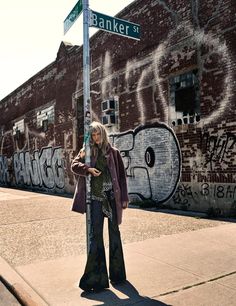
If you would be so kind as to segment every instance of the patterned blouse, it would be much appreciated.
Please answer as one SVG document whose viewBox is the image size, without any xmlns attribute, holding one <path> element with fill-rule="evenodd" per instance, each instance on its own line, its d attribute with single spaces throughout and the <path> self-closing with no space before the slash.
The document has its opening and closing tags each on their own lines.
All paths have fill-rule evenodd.
<svg viewBox="0 0 236 306">
<path fill-rule="evenodd" d="M 100 148 L 98 150 L 98 155 L 96 163 L 95 168 L 102 172 L 101 173 L 100 175 L 96 177 L 93 176 L 91 179 L 91 188 L 92 200 L 96 200 L 102 202 L 102 210 L 105 215 L 106 216 L 112 220 L 112 210 L 110 202 L 112 191 L 112 182 L 110 173 L 107 165 L 107 161 Z"/>
</svg>

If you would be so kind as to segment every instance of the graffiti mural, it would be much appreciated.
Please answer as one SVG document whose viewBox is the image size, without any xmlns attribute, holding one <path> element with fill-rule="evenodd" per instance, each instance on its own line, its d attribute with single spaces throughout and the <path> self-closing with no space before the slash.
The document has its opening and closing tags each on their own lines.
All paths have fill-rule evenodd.
<svg viewBox="0 0 236 306">
<path fill-rule="evenodd" d="M 4 184 L 4 185 L 10 182 L 10 178 L 9 174 L 8 163 L 7 157 L 0 155 L 0 184 Z"/>
<path fill-rule="evenodd" d="M 202 154 L 203 152 L 205 158 L 205 162 L 204 166 L 207 167 L 208 165 L 210 166 L 210 170 L 214 170 L 217 168 L 228 168 L 228 164 L 230 164 L 230 160 L 232 156 L 233 151 L 236 151 L 236 137 L 233 133 L 229 132 L 224 132 L 220 134 L 219 132 L 215 135 L 211 133 L 207 132 L 204 132 L 201 136 L 201 146 Z"/>
<path fill-rule="evenodd" d="M 164 124 L 153 124 L 151 125 L 140 126 L 133 130 L 118 134 L 111 134 L 110 137 L 113 143 L 120 151 L 123 159 L 127 174 L 128 182 L 129 196 L 142 199 L 151 199 L 159 203 L 165 203 L 174 193 L 180 178 L 181 164 L 181 159 L 179 145 L 175 135 L 171 129 Z"/>
<path fill-rule="evenodd" d="M 15 185 L 37 187 L 43 187 L 47 189 L 55 189 L 53 188 L 63 189 L 65 184 L 64 173 L 64 161 L 62 157 L 62 147 L 57 147 L 53 148 L 51 147 L 47 147 L 40 150 L 41 151 L 36 150 L 31 157 L 29 151 L 22 151 L 14 153 L 12 160 L 13 175 L 13 179 L 15 183 Z M 0 183 L 6 184 L 10 182 L 8 163 L 7 158 L 1 155 L 0 158 Z"/>
<path fill-rule="evenodd" d="M 199 145 L 192 149 L 193 154 L 189 158 L 189 164 L 191 171 L 191 180 L 194 182 L 223 182 L 236 183 L 236 174 L 234 170 L 235 159 L 236 155 L 236 136 L 234 132 L 230 132 L 225 129 L 219 129 L 212 132 L 208 130 L 206 131 L 199 130 Z M 187 145 L 182 148 L 183 151 L 187 149 Z"/>
<path fill-rule="evenodd" d="M 187 183 L 180 183 L 173 197 L 173 199 L 174 203 L 180 207 L 182 209 L 187 209 L 191 206 L 191 202 L 195 200 L 194 194 L 192 191 L 191 185 L 190 185 Z"/>
</svg>

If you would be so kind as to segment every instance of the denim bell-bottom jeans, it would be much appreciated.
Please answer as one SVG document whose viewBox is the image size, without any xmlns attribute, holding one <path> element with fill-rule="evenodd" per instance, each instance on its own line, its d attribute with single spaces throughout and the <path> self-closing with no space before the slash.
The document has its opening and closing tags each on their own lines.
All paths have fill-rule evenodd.
<svg viewBox="0 0 236 306">
<path fill-rule="evenodd" d="M 102 210 L 102 203 L 98 201 L 92 201 L 91 206 L 91 216 L 92 228 L 90 242 L 90 249 L 86 264 L 85 271 L 80 281 L 79 286 L 82 290 L 88 291 L 93 289 L 96 290 L 100 290 L 109 287 L 108 277 L 105 254 L 103 235 L 104 214 Z M 119 227 L 117 223 L 117 217 L 115 204 L 115 200 L 111 199 L 110 203 L 112 208 L 112 221 L 108 218 L 109 246 L 109 277 L 112 282 L 117 283 L 122 282 L 126 280 L 126 275 L 121 241 Z"/>
</svg>

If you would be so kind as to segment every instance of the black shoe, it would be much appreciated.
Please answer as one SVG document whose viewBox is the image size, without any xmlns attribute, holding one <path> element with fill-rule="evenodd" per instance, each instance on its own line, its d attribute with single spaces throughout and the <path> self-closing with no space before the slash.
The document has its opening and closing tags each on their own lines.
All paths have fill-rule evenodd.
<svg viewBox="0 0 236 306">
<path fill-rule="evenodd" d="M 105 287 L 97 286 L 94 287 L 82 286 L 81 285 L 79 286 L 84 292 L 89 293 L 97 293 L 102 291 L 110 287 L 109 286 L 109 285 Z"/>
<path fill-rule="evenodd" d="M 78 286 L 86 293 L 92 293 L 93 292 L 93 288 L 86 287 L 82 286 Z"/>
<path fill-rule="evenodd" d="M 97 287 L 93 288 L 93 290 L 94 293 L 99 293 L 100 292 L 107 289 L 107 286 L 106 288 L 102 287 Z"/>
</svg>

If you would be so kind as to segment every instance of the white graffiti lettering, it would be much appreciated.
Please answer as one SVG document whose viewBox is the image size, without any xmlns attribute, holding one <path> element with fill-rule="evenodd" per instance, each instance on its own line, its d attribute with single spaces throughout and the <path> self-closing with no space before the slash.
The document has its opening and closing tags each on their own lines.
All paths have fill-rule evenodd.
<svg viewBox="0 0 236 306">
<path fill-rule="evenodd" d="M 33 157 L 30 157 L 29 151 L 23 152 L 16 152 L 13 157 L 13 163 L 14 167 L 15 179 L 17 185 L 22 184 L 30 186 L 43 186 L 49 189 L 57 188 L 62 189 L 64 186 L 64 163 L 62 157 L 62 148 L 56 148 L 49 147 L 45 148 L 42 148 L 40 153 L 37 151 L 34 152 Z"/>
<path fill-rule="evenodd" d="M 0 155 L 0 183 L 2 184 L 6 184 L 10 182 L 10 178 L 9 174 L 8 165 L 7 157 Z"/>
<path fill-rule="evenodd" d="M 181 161 L 179 144 L 175 135 L 172 130 L 164 124 L 156 124 L 141 126 L 132 131 L 119 134 L 109 135 L 112 141 L 121 152 L 124 164 L 126 169 L 128 182 L 129 196 L 141 199 L 151 199 L 158 203 L 163 203 L 170 199 L 174 193 L 177 187 L 179 181 L 181 168 Z"/>
</svg>

